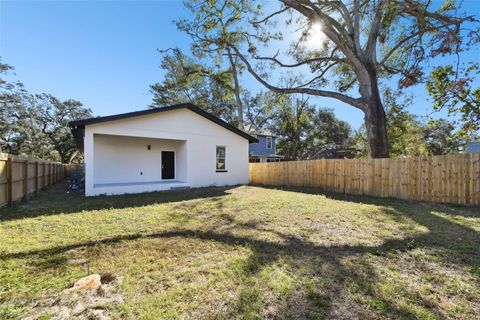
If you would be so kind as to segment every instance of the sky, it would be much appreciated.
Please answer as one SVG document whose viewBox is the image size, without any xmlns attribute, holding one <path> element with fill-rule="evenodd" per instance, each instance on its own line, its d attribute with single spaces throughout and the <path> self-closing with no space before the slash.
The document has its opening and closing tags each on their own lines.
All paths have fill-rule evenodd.
<svg viewBox="0 0 480 320">
<path fill-rule="evenodd" d="M 181 1 L 10 1 L 0 0 L 0 51 L 1 61 L 15 67 L 15 78 L 22 82 L 31 93 L 49 93 L 63 100 L 71 98 L 81 101 L 84 105 L 92 109 L 95 117 L 144 109 L 151 103 L 152 96 L 149 92 L 149 85 L 162 81 L 164 72 L 159 68 L 161 57 L 157 50 L 178 46 L 188 52 L 190 38 L 176 29 L 173 21 L 188 15 Z M 363 123 L 363 114 L 354 108 L 332 99 L 319 98 L 312 100 L 316 105 L 333 108 L 337 117 L 350 123 L 355 129 Z M 429 114 L 432 108 L 425 90 L 421 85 L 408 91 L 414 96 L 414 104 L 408 109 L 421 116 Z M 470 14 L 480 15 L 480 1 L 465 0 L 462 7 Z M 245 75 L 241 82 L 249 89 L 257 91 L 260 86 L 250 75 Z M 478 50 L 465 56 L 465 60 L 472 60 L 479 56 Z M 435 115 L 446 117 L 445 113 Z"/>
</svg>

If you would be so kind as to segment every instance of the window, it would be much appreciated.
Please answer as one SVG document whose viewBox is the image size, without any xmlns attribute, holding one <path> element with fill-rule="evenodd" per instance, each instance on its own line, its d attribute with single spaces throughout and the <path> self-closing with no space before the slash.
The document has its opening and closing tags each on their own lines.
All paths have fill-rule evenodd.
<svg viewBox="0 0 480 320">
<path fill-rule="evenodd" d="M 226 147 L 224 146 L 217 146 L 216 149 L 216 168 L 217 172 L 227 171 L 226 170 L 226 161 L 225 163 L 226 157 Z"/>
<path fill-rule="evenodd" d="M 272 137 L 266 137 L 266 148 L 268 149 L 272 149 Z"/>
</svg>

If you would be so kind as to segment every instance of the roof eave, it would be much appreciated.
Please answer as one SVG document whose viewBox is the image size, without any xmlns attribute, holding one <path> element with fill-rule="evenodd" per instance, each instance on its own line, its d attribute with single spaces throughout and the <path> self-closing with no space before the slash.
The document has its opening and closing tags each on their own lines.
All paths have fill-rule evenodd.
<svg viewBox="0 0 480 320">
<path fill-rule="evenodd" d="M 180 104 L 158 108 L 144 110 L 108 116 L 102 117 L 91 118 L 73 121 L 69 122 L 69 126 L 73 129 L 78 128 L 83 128 L 87 125 L 130 118 L 135 117 L 156 113 L 186 108 L 202 116 L 215 123 L 236 134 L 241 136 L 249 141 L 249 143 L 257 143 L 259 140 L 247 133 L 231 125 L 219 118 L 214 116 L 206 111 L 195 105 L 190 103 L 185 104 Z"/>
</svg>

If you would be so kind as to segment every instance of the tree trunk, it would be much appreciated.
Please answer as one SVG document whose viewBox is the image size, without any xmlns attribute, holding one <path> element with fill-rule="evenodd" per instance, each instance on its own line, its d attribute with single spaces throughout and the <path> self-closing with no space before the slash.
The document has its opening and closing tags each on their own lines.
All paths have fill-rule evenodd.
<svg viewBox="0 0 480 320">
<path fill-rule="evenodd" d="M 364 117 L 364 121 L 367 134 L 368 148 L 368 156 L 371 158 L 388 158 L 389 156 L 386 121 L 386 114 L 384 110 L 379 90 L 377 73 L 373 63 L 366 62 L 364 68 L 357 73 L 357 75 L 360 85 L 360 94 L 364 101 L 363 110 L 365 115 Z"/>
<path fill-rule="evenodd" d="M 389 154 L 387 137 L 386 122 L 386 117 L 382 105 L 375 104 L 370 106 L 369 110 L 365 112 L 365 125 L 367 133 L 368 147 L 368 153 L 369 157 L 374 158 L 388 158 Z"/>
<path fill-rule="evenodd" d="M 368 104 L 365 112 L 365 116 L 364 120 L 367 133 L 368 147 L 368 155 L 372 158 L 388 158 L 389 156 L 386 121 L 386 116 L 380 96 L 376 79 L 371 81 L 373 84 L 370 91 L 371 95 L 367 98 Z"/>
</svg>

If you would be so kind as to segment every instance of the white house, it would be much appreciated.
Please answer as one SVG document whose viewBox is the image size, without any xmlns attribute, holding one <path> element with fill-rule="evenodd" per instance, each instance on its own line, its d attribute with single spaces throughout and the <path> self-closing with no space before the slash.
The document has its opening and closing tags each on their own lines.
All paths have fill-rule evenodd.
<svg viewBox="0 0 480 320">
<path fill-rule="evenodd" d="M 70 126 L 79 147 L 84 152 L 85 170 L 85 195 L 90 196 L 105 194 L 117 194 L 146 192 L 188 187 L 219 186 L 244 184 L 248 182 L 249 142 L 257 142 L 257 139 L 192 104 L 180 104 L 165 107 L 103 117 L 93 118 L 71 122 Z"/>
</svg>

